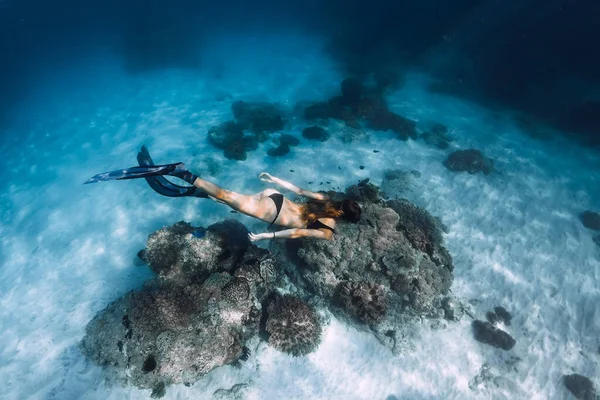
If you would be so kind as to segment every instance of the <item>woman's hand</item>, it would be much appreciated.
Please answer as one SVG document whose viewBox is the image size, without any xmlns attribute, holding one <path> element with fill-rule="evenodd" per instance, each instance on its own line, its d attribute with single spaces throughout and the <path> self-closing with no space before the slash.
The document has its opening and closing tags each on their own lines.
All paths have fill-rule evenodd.
<svg viewBox="0 0 600 400">
<path fill-rule="evenodd" d="M 248 235 L 249 240 L 252 242 L 254 242 L 266 239 L 272 239 L 273 237 L 273 233 L 263 233 L 255 234 L 250 232 Z"/>
<path fill-rule="evenodd" d="M 265 182 L 272 183 L 273 183 L 273 175 L 272 177 L 269 173 L 263 172 L 258 175 L 259 179 Z"/>
</svg>

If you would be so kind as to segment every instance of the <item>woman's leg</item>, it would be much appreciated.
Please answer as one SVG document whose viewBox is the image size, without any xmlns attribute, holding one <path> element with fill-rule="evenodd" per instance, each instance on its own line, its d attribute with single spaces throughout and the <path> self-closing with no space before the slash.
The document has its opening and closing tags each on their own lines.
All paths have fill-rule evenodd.
<svg viewBox="0 0 600 400">
<path fill-rule="evenodd" d="M 250 216 L 261 219 L 269 216 L 272 211 L 269 206 L 272 206 L 272 201 L 268 202 L 263 201 L 260 197 L 244 195 L 222 188 L 213 183 L 198 177 L 193 181 L 193 185 L 207 193 L 213 200 L 226 204 L 235 210 Z"/>
</svg>

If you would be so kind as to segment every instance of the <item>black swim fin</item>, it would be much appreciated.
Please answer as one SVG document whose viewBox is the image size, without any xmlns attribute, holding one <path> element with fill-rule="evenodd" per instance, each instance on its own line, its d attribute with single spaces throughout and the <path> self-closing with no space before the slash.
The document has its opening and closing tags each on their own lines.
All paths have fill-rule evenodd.
<svg viewBox="0 0 600 400">
<path fill-rule="evenodd" d="M 202 198 L 208 198 L 208 195 L 203 191 L 193 186 L 182 186 L 174 184 L 161 175 L 146 177 L 145 178 L 151 188 L 159 194 L 169 197 L 183 197 L 190 196 Z M 145 145 L 143 146 L 137 156 L 137 158 L 139 165 L 147 167 L 154 166 L 154 163 Z"/>
<path fill-rule="evenodd" d="M 139 166 L 101 173 L 94 176 L 83 184 L 86 184 L 104 181 L 135 179 L 145 177 L 173 174 L 186 171 L 184 163 L 177 163 L 173 164 L 152 166 Z"/>
</svg>

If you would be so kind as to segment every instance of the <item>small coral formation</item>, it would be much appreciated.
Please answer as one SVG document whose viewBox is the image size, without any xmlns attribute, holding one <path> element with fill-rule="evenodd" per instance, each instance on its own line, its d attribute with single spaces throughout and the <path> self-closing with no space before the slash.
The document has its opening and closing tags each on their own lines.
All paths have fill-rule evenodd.
<svg viewBox="0 0 600 400">
<path fill-rule="evenodd" d="M 563 375 L 563 382 L 566 388 L 572 393 L 575 398 L 582 400 L 597 400 L 600 395 L 596 390 L 594 386 L 592 381 L 588 378 L 584 376 L 577 374 L 572 374 L 568 375 Z"/>
<path fill-rule="evenodd" d="M 315 350 L 320 343 L 321 331 L 320 323 L 313 310 L 308 304 L 296 296 L 291 295 L 275 296 L 268 307 L 268 316 L 265 328 L 269 335 L 268 341 L 270 345 L 279 350 L 296 356 L 305 355 Z"/>
<path fill-rule="evenodd" d="M 441 149 L 447 149 L 449 146 L 449 144 L 452 140 L 448 133 L 449 132 L 447 127 L 441 124 L 434 124 L 429 131 L 423 133 L 419 136 L 429 145 Z"/>
<path fill-rule="evenodd" d="M 385 131 L 389 130 L 397 134 L 401 140 L 417 139 L 416 122 L 394 113 L 387 109 L 382 108 L 370 114 L 367 121 L 370 128 L 376 130 Z"/>
<path fill-rule="evenodd" d="M 310 140 L 318 140 L 322 142 L 325 142 L 329 137 L 329 135 L 327 131 L 321 127 L 317 126 L 312 126 L 304 129 L 303 128 L 302 135 L 303 137 Z"/>
<path fill-rule="evenodd" d="M 233 121 L 227 121 L 215 127 L 210 128 L 208 135 L 209 142 L 218 148 L 224 151 L 224 156 L 229 159 L 238 160 L 246 160 L 247 156 L 247 152 L 257 148 L 257 142 L 255 138 L 256 137 L 245 135 L 243 131 L 242 126 Z"/>
<path fill-rule="evenodd" d="M 493 313 L 497 316 L 497 320 L 503 322 L 506 326 L 510 326 L 511 324 L 512 316 L 504 307 L 500 306 L 496 306 L 494 309 Z"/>
<path fill-rule="evenodd" d="M 341 284 L 339 289 L 338 300 L 339 303 L 349 315 L 356 318 L 362 322 L 368 324 L 374 324 L 380 322 L 384 318 L 386 311 L 386 298 L 383 286 L 366 282 L 354 282 L 348 281 Z"/>
<path fill-rule="evenodd" d="M 496 313 L 492 311 L 488 311 L 486 314 L 486 318 L 489 323 L 493 325 L 495 325 L 499 323 L 500 322 L 500 318 Z"/>
<path fill-rule="evenodd" d="M 397 134 L 400 139 L 404 140 L 417 138 L 416 122 L 401 116 L 389 110 L 386 102 L 382 95 L 383 91 L 379 87 L 374 89 L 365 87 L 361 81 L 355 78 L 347 78 L 341 84 L 341 96 L 334 97 L 325 102 L 313 103 L 304 109 L 304 118 L 310 121 L 330 118 L 344 121 L 350 126 L 357 128 L 361 127 L 358 121 L 362 120 L 366 121 L 368 127 L 375 130 L 385 131 L 389 130 Z"/>
<path fill-rule="evenodd" d="M 478 341 L 507 351 L 513 348 L 516 342 L 507 332 L 494 327 L 491 323 L 478 320 L 474 320 L 472 324 L 474 338 Z"/>
<path fill-rule="evenodd" d="M 600 230 L 600 213 L 589 210 L 586 210 L 580 214 L 580 219 L 585 227 L 589 229 L 596 230 Z"/>
<path fill-rule="evenodd" d="M 468 149 L 466 150 L 461 150 L 451 153 L 443 163 L 448 170 L 455 172 L 467 172 L 470 174 L 475 174 L 481 172 L 488 176 L 494 169 L 493 165 L 493 161 L 482 154 L 481 151 L 474 149 Z"/>
<path fill-rule="evenodd" d="M 208 134 L 209 142 L 219 149 L 223 150 L 226 158 L 243 161 L 247 159 L 247 152 L 254 150 L 258 148 L 258 143 L 263 142 L 268 139 L 269 134 L 283 129 L 285 123 L 282 112 L 273 104 L 265 103 L 249 103 L 241 101 L 237 101 L 232 104 L 232 111 L 236 121 L 228 121 L 209 129 Z M 285 146 L 278 149 L 278 153 L 284 152 Z M 250 134 L 244 132 L 249 130 Z"/>
<path fill-rule="evenodd" d="M 278 146 L 267 149 L 267 154 L 274 157 L 283 156 L 289 153 L 292 147 L 296 146 L 301 142 L 296 137 L 288 134 L 281 134 L 279 138 L 276 142 L 278 142 Z"/>
</svg>

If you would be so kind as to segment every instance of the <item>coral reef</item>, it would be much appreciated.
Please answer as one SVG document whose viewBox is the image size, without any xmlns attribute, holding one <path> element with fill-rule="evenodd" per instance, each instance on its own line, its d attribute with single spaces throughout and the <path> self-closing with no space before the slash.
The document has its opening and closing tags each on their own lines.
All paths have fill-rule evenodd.
<svg viewBox="0 0 600 400">
<path fill-rule="evenodd" d="M 388 303 L 390 307 L 421 313 L 429 311 L 438 297 L 446 294 L 452 282 L 452 260 L 441 244 L 441 235 L 433 222 L 429 227 L 432 231 L 424 235 L 421 220 L 409 224 L 408 219 L 418 214 L 400 217 L 394 209 L 379 204 L 363 203 L 361 221 L 356 224 L 339 223 L 336 227 L 336 234 L 332 241 L 317 241 L 304 239 L 275 243 L 272 248 L 282 258 L 289 261 L 283 265 L 290 266 L 287 270 L 288 274 L 295 283 L 308 291 L 330 300 L 334 297 L 337 286 L 344 281 L 367 281 L 390 289 Z M 429 254 L 413 246 L 405 234 L 411 229 L 420 230 L 412 236 L 429 238 Z"/>
<path fill-rule="evenodd" d="M 299 293 L 315 295 L 310 303 L 326 307 L 349 323 L 372 331 L 381 342 L 398 352 L 404 347 L 411 319 L 422 321 L 422 316 L 459 320 L 464 311 L 460 303 L 447 295 L 452 279 L 452 260 L 442 244 L 443 224 L 424 210 L 405 200 L 384 201 L 379 198 L 378 188 L 366 179 L 342 192 L 327 192 L 335 201 L 350 197 L 362 203 L 362 219 L 354 224 L 340 222 L 336 227 L 336 235 L 329 241 L 305 238 L 270 242 L 270 250 L 255 247 L 249 240 L 247 229 L 237 221 L 223 221 L 201 229 L 182 221 L 149 234 L 146 247 L 139 255 L 157 275 L 140 290 L 131 292 L 110 304 L 89 323 L 80 346 L 87 357 L 106 368 L 110 378 L 152 390 L 152 397 L 159 397 L 174 383 L 192 383 L 214 368 L 227 364 L 236 365 L 248 358 L 247 342 L 260 333 L 274 348 L 296 356 L 308 354 L 319 346 L 322 330 L 321 321 L 314 308 L 297 295 L 279 295 L 276 290 L 283 285 L 283 271 Z M 347 82 L 346 90 L 358 95 L 358 88 Z"/>
<path fill-rule="evenodd" d="M 279 350 L 296 356 L 305 355 L 315 350 L 320 342 L 321 332 L 321 325 L 312 308 L 305 302 L 296 296 L 290 295 L 276 296 L 271 301 L 268 307 L 268 315 L 265 329 L 269 336 L 268 341 L 270 345 Z"/>
<path fill-rule="evenodd" d="M 348 281 L 340 284 L 338 296 L 338 301 L 347 313 L 352 316 L 367 324 L 374 324 L 380 322 L 384 318 L 386 311 L 386 298 L 383 286 L 366 282 L 354 282 Z"/>
<path fill-rule="evenodd" d="M 257 325 L 244 325 L 249 320 L 250 304 L 239 303 L 233 306 L 222 306 L 214 300 L 214 288 L 227 282 L 228 273 L 211 274 L 212 282 L 205 285 L 162 286 L 154 291 L 131 292 L 110 305 L 89 323 L 81 346 L 86 355 L 100 365 L 113 367 L 122 378 L 126 375 L 135 386 L 156 389 L 160 384 L 185 383 L 194 381 L 215 367 L 233 362 L 242 355 L 242 343 L 257 331 Z M 231 319 L 232 315 L 240 316 Z"/>
<path fill-rule="evenodd" d="M 482 154 L 481 151 L 474 149 L 468 149 L 466 150 L 461 150 L 451 153 L 443 163 L 448 170 L 455 172 L 468 172 L 469 174 L 473 174 L 481 172 L 488 176 L 494 169 L 493 165 L 493 161 Z"/>
<path fill-rule="evenodd" d="M 114 378 L 121 381 L 128 381 L 141 388 L 153 389 L 153 396 L 159 397 L 171 383 L 192 383 L 214 368 L 227 364 L 234 364 L 247 357 L 248 350 L 243 344 L 258 333 L 261 313 L 257 307 L 276 286 L 280 285 L 277 262 L 268 251 L 250 245 L 245 227 L 236 221 L 223 221 L 207 228 L 203 237 L 197 237 L 192 234 L 196 228 L 183 222 L 161 229 L 150 235 L 143 257 L 158 276 L 139 291 L 133 291 L 112 303 L 88 324 L 81 346 L 85 355 L 98 364 L 107 367 Z"/>
<path fill-rule="evenodd" d="M 304 109 L 304 118 L 309 121 L 326 119 L 330 118 L 345 121 L 350 127 L 360 128 L 358 121 L 362 120 L 366 121 L 368 127 L 375 130 L 385 131 L 390 130 L 397 134 L 401 140 L 414 139 L 418 137 L 416 129 L 416 122 L 401 116 L 389 110 L 386 102 L 382 95 L 381 87 L 369 88 L 356 78 L 348 78 L 341 82 L 341 96 L 336 96 L 324 102 L 319 102 L 311 104 Z"/>
</svg>

